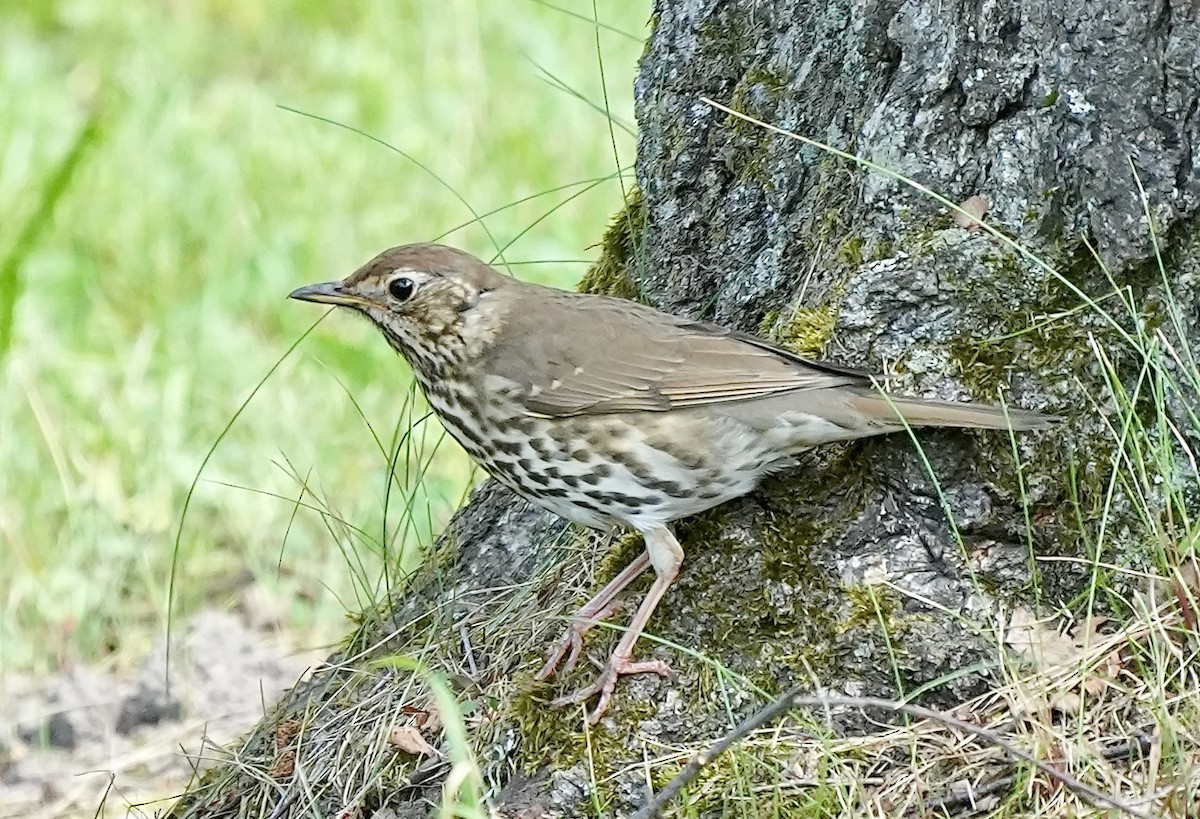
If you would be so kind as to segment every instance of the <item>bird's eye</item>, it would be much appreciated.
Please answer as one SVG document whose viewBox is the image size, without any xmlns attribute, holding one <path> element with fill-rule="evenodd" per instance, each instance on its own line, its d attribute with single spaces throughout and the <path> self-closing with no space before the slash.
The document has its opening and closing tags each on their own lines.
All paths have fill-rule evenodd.
<svg viewBox="0 0 1200 819">
<path fill-rule="evenodd" d="M 416 289 L 416 283 L 410 278 L 402 276 L 391 280 L 388 285 L 388 291 L 391 296 L 399 301 L 405 301 L 411 298 Z"/>
</svg>

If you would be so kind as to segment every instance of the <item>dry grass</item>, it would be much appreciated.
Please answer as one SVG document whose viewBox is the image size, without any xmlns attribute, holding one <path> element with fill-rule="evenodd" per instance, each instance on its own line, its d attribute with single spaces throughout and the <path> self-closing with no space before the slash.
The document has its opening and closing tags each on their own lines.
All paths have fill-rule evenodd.
<svg viewBox="0 0 1200 819">
<path fill-rule="evenodd" d="M 897 725 L 895 716 L 884 716 L 874 732 L 840 736 L 832 718 L 824 731 L 780 725 L 753 731 L 731 755 L 742 760 L 722 759 L 684 791 L 682 802 L 700 806 L 739 790 L 759 797 L 750 814 L 773 802 L 781 808 L 793 799 L 826 804 L 820 815 L 872 817 L 967 815 L 1012 816 L 1075 816 L 1108 806 L 1062 781 L 1069 776 L 1126 806 L 1130 815 L 1191 817 L 1200 797 L 1200 671 L 1195 598 L 1189 603 L 1175 596 L 1179 578 L 1154 578 L 1137 601 L 1137 615 L 1114 631 L 1089 632 L 1083 640 L 1064 639 L 1048 625 L 1035 625 L 1040 639 L 1059 653 L 1036 652 L 1021 663 L 1004 650 L 1005 683 L 955 709 L 946 717 L 967 723 L 988 736 L 965 732 L 941 719 L 920 719 Z M 703 747 L 669 748 L 638 768 L 653 782 L 703 751 Z M 997 737 L 1011 743 L 1053 770 L 1054 774 L 1017 759 L 997 743 Z M 768 766 L 775 772 L 765 781 L 730 781 Z M 834 704 L 825 715 L 844 717 L 853 710 Z M 1009 630 L 1008 639 L 1023 639 L 1024 627 Z"/>
<path fill-rule="evenodd" d="M 560 550 L 535 569 L 531 582 L 476 590 L 451 600 L 437 581 L 428 581 L 398 604 L 393 626 L 367 623 L 359 638 L 373 638 L 321 669 L 287 698 L 245 743 L 214 755 L 226 764 L 194 791 L 180 816 L 307 816 L 317 807 L 330 815 L 351 816 L 403 796 L 449 816 L 481 816 L 512 776 L 545 754 L 569 762 L 562 736 L 513 733 L 513 722 L 524 708 L 541 706 L 531 673 L 557 626 L 543 611 L 567 606 L 584 587 L 560 573 L 566 553 Z M 949 715 L 1009 741 L 1044 763 L 1151 816 L 1188 817 L 1200 797 L 1200 638 L 1194 568 L 1178 575 L 1145 577 L 1130 619 L 1120 624 L 1041 622 L 1011 614 L 995 623 L 1001 684 L 955 709 Z M 725 816 L 1086 816 L 1097 808 L 1089 799 L 988 741 L 935 720 L 908 720 L 892 715 L 835 707 L 757 730 L 702 771 L 667 814 L 687 817 L 719 806 Z M 699 743 L 667 747 L 643 736 L 644 759 L 614 768 L 599 735 L 588 734 L 578 762 L 594 777 L 593 794 L 602 794 L 633 777 L 660 789 L 721 732 Z M 763 695 L 707 658 L 727 697 L 754 703 Z M 414 752 L 413 734 L 430 745 L 430 753 Z M 569 560 L 567 566 L 589 566 L 595 561 Z M 551 718 L 569 725 L 569 714 Z"/>
</svg>

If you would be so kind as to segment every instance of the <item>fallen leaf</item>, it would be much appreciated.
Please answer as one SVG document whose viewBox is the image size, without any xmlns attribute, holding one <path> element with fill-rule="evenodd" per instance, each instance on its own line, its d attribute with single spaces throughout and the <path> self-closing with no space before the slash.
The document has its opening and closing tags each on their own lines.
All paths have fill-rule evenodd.
<svg viewBox="0 0 1200 819">
<path fill-rule="evenodd" d="M 288 750 L 277 756 L 268 773 L 271 778 L 276 781 L 281 781 L 290 779 L 295 769 L 296 753 L 294 750 Z"/>
<path fill-rule="evenodd" d="M 1067 690 L 1059 693 L 1051 697 L 1048 703 L 1051 709 L 1065 716 L 1074 716 L 1078 714 L 1082 708 L 1083 702 L 1081 695 L 1072 690 Z"/>
<path fill-rule="evenodd" d="M 426 733 L 434 734 L 440 730 L 442 723 L 435 703 L 431 702 L 428 706 L 423 708 L 409 705 L 401 706 L 401 713 L 412 715 L 416 726 Z"/>
<path fill-rule="evenodd" d="M 1081 648 L 1094 646 L 1106 637 L 1099 632 L 1100 627 L 1107 623 L 1109 618 L 1101 615 L 1093 615 L 1086 619 L 1076 630 L 1074 640 Z"/>
<path fill-rule="evenodd" d="M 288 720 L 279 724 L 276 730 L 274 738 L 276 752 L 281 751 L 287 747 L 302 731 L 303 725 L 299 720 Z"/>
<path fill-rule="evenodd" d="M 1123 664 L 1119 650 L 1108 653 L 1097 665 L 1093 673 L 1084 680 L 1082 687 L 1084 692 L 1097 698 L 1114 683 L 1123 668 Z"/>
<path fill-rule="evenodd" d="M 958 225 L 968 230 L 976 230 L 980 227 L 982 218 L 990 208 L 990 201 L 983 196 L 978 194 L 968 198 L 959 204 L 960 210 L 956 210 L 953 214 L 953 221 Z"/>
<path fill-rule="evenodd" d="M 392 726 L 389 735 L 389 742 L 401 751 L 420 756 L 432 755 L 436 753 L 435 749 L 429 744 L 416 726 L 407 725 L 405 726 Z"/>
<path fill-rule="evenodd" d="M 1079 648 L 1072 639 L 1047 626 L 1029 608 L 1019 607 L 1014 609 L 1005 632 L 1005 643 L 1033 661 L 1038 668 L 1043 671 L 1053 667 L 1068 664 L 1079 655 Z"/>
<path fill-rule="evenodd" d="M 1099 631 L 1109 618 L 1093 615 L 1077 625 L 1074 635 L 1068 636 L 1039 619 L 1028 608 L 1018 607 L 1011 615 L 1005 633 L 1005 643 L 1032 662 L 1040 674 L 1050 679 L 1066 674 L 1065 685 L 1055 684 L 1053 692 L 1030 698 L 1023 706 L 1030 711 L 1040 713 L 1047 709 L 1069 716 L 1076 715 L 1102 697 L 1115 682 L 1124 667 L 1120 648 L 1111 648 L 1110 637 Z M 1100 656 L 1096 650 L 1107 648 L 1108 652 Z"/>
<path fill-rule="evenodd" d="M 431 702 L 422 717 L 418 719 L 418 724 L 423 731 L 432 735 L 440 732 L 442 725 L 442 721 L 438 710 L 435 703 Z"/>
</svg>

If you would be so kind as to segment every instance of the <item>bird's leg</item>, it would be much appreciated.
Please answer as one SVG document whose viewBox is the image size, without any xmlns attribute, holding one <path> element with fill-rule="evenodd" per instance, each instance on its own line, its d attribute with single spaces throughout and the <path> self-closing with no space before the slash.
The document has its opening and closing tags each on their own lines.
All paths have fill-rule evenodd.
<svg viewBox="0 0 1200 819">
<path fill-rule="evenodd" d="M 559 642 L 547 656 L 545 664 L 535 676 L 536 680 L 545 680 L 554 674 L 564 655 L 570 652 L 562 672 L 567 673 L 575 666 L 582 648 L 582 636 L 599 622 L 614 614 L 619 608 L 619 604 L 615 599 L 625 588 L 650 567 L 650 555 L 644 550 L 635 560 L 628 565 L 582 607 L 575 614 Z"/>
<path fill-rule="evenodd" d="M 552 708 L 582 702 L 597 694 L 599 698 L 595 707 L 588 716 L 589 723 L 596 724 L 607 709 L 618 678 L 624 674 L 653 673 L 668 677 L 671 672 L 666 663 L 660 660 L 632 661 L 632 652 L 635 644 L 665 592 L 678 575 L 684 551 L 668 528 L 661 526 L 644 532 L 648 562 L 654 567 L 657 576 L 635 614 L 629 627 L 615 648 L 600 675 L 592 684 L 551 702 Z"/>
</svg>

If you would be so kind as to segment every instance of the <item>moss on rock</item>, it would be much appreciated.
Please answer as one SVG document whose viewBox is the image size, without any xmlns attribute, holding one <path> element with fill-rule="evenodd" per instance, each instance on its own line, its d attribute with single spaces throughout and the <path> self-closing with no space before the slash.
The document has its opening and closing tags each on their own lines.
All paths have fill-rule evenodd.
<svg viewBox="0 0 1200 819">
<path fill-rule="evenodd" d="M 760 334 L 772 339 L 777 343 L 802 356 L 817 357 L 822 355 L 832 338 L 838 315 L 837 305 L 830 302 L 816 307 L 798 307 L 790 312 L 787 318 L 781 321 L 777 313 L 768 314 L 760 328 Z"/>
<path fill-rule="evenodd" d="M 641 262 L 642 254 L 642 243 L 646 228 L 646 208 L 640 189 L 634 187 L 629 191 L 624 208 L 613 217 L 600 242 L 601 254 L 581 279 L 578 288 L 581 292 L 604 295 L 645 302 L 645 296 L 635 274 Z"/>
</svg>

